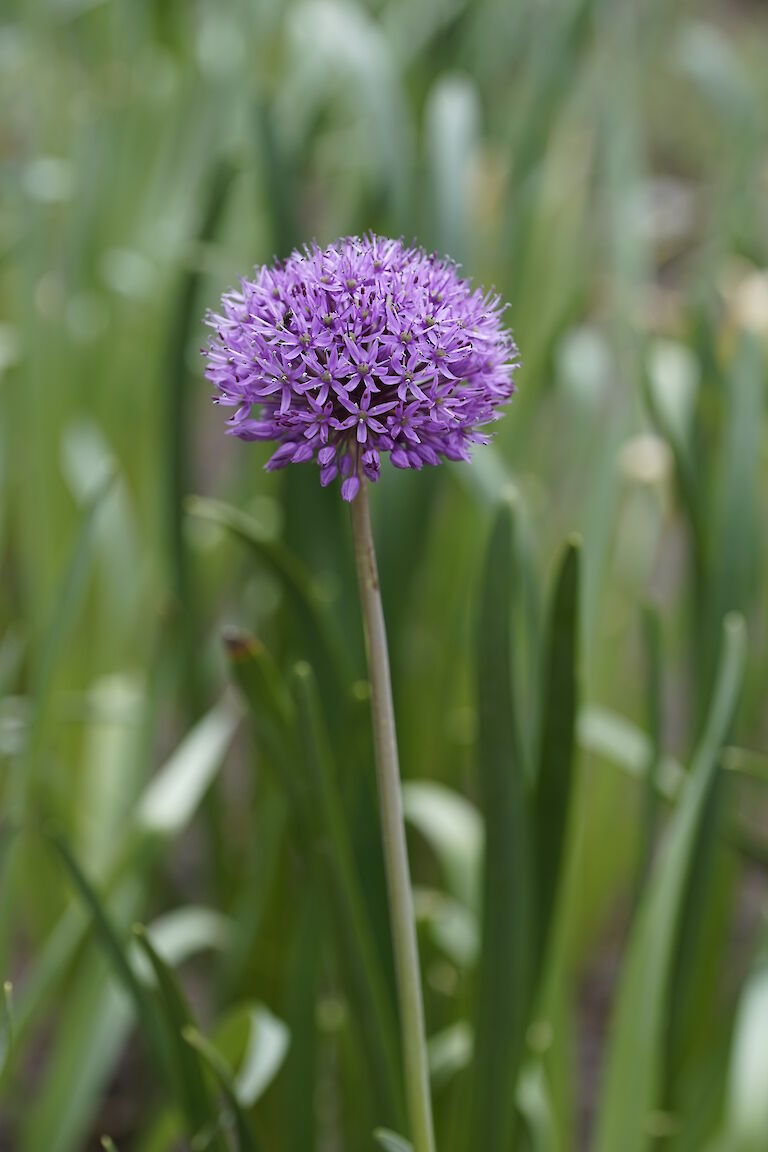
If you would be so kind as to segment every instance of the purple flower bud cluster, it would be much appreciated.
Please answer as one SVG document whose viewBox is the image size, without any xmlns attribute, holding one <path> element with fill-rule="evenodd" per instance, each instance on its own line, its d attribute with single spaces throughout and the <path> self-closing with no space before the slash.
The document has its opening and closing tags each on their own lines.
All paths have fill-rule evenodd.
<svg viewBox="0 0 768 1152">
<path fill-rule="evenodd" d="M 235 410 L 228 422 L 228 432 L 245 440 L 274 440 L 279 445 L 266 466 L 270 471 L 292 463 L 317 460 L 323 486 L 340 476 L 342 497 L 350 502 L 358 494 L 361 472 L 372 482 L 379 478 L 381 457 L 384 452 L 398 468 L 418 468 L 439 463 L 440 457 L 467 461 L 471 444 L 489 440 L 480 429 L 499 417 L 498 409 L 514 392 L 512 377 L 518 353 L 511 334 L 502 326 L 500 298 L 471 287 L 452 263 L 398 241 L 372 236 L 344 238 L 326 249 L 308 248 L 271 267 L 263 266 L 222 299 L 222 314 L 209 314 L 206 321 L 216 331 L 207 348 L 207 377 L 218 389 L 213 401 Z"/>
</svg>

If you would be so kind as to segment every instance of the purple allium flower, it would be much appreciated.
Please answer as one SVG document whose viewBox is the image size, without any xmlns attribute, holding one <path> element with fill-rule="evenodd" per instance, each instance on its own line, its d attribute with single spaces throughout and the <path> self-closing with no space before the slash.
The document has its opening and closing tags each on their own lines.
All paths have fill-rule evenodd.
<svg viewBox="0 0 768 1152">
<path fill-rule="evenodd" d="M 222 314 L 209 314 L 207 321 L 216 333 L 203 353 L 208 357 L 206 376 L 219 390 L 213 401 L 236 410 L 228 422 L 228 433 L 247 440 L 275 440 L 279 446 L 266 465 L 269 470 L 312 459 L 317 461 L 323 486 L 341 475 L 343 499 L 355 499 L 361 470 L 372 482 L 378 479 L 382 452 L 399 468 L 437 464 L 441 458 L 468 460 L 470 444 L 489 441 L 481 429 L 499 417 L 498 408 L 511 397 L 518 351 L 510 333 L 502 326 L 500 297 L 472 288 L 452 263 L 398 241 L 372 236 L 343 238 L 325 250 L 311 246 L 272 267 L 263 266 L 222 299 Z"/>
</svg>

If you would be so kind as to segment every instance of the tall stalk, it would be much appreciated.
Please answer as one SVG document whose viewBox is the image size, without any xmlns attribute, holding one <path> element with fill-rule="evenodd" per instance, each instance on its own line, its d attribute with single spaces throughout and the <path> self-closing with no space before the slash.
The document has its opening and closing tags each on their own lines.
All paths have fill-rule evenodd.
<svg viewBox="0 0 768 1152">
<path fill-rule="evenodd" d="M 414 1152 L 435 1152 L 423 1004 L 412 894 L 403 817 L 399 766 L 388 651 L 371 523 L 366 480 L 362 476 L 360 490 L 350 507 L 371 689 L 372 714 L 383 846 L 398 989 L 406 1094 Z"/>
</svg>

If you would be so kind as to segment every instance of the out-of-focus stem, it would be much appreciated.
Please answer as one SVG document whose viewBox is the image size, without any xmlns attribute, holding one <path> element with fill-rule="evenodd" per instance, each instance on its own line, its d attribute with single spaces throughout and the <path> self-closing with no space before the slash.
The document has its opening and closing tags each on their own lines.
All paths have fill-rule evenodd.
<svg viewBox="0 0 768 1152">
<path fill-rule="evenodd" d="M 361 476 L 361 489 L 351 505 L 351 516 L 371 687 L 372 714 L 384 856 L 398 987 L 406 1094 L 414 1152 L 434 1152 L 435 1147 L 430 1092 L 423 1004 L 413 903 L 403 817 L 398 755 L 387 642 L 370 517 L 366 480 Z"/>
</svg>

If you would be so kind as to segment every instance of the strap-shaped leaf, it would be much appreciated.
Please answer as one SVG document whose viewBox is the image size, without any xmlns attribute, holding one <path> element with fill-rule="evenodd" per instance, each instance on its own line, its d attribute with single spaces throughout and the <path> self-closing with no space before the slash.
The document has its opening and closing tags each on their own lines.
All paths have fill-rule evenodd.
<svg viewBox="0 0 768 1152">
<path fill-rule="evenodd" d="M 149 960 L 157 982 L 157 991 L 168 1041 L 179 1100 L 186 1119 L 190 1139 L 194 1139 L 201 1131 L 211 1135 L 208 1145 L 214 1152 L 227 1152 L 226 1141 L 221 1133 L 218 1110 L 211 1096 L 199 1055 L 184 1039 L 184 1030 L 195 1027 L 188 1006 L 174 974 L 152 944 L 143 926 L 135 925 L 133 934 Z"/>
<path fill-rule="evenodd" d="M 530 852 L 530 812 L 514 707 L 511 620 L 513 522 L 508 505 L 498 512 L 487 550 L 481 594 L 478 639 L 478 707 L 479 723 L 478 776 L 480 804 L 485 821 L 486 843 L 483 882 L 481 952 L 476 994 L 473 1098 L 469 1147 L 487 1152 L 508 1152 L 514 1120 L 515 1087 L 520 1064 L 531 989 L 531 947 L 534 936 L 533 881 Z"/>
<path fill-rule="evenodd" d="M 537 893 L 537 957 L 543 957 L 554 909 L 564 851 L 571 792 L 577 708 L 577 670 L 579 582 L 579 543 L 572 539 L 566 546 L 558 571 L 548 628 L 546 664 L 541 719 L 540 753 L 535 792 L 535 850 Z"/>
<path fill-rule="evenodd" d="M 745 660 L 745 628 L 740 617 L 731 616 L 725 623 L 721 660 L 708 721 L 679 804 L 670 827 L 665 847 L 647 888 L 629 942 L 617 1000 L 594 1148 L 595 1152 L 645 1152 L 648 1143 L 647 1118 L 659 1103 L 663 1070 L 664 1036 L 677 935 L 697 843 L 697 837 L 737 706 Z"/>
</svg>

